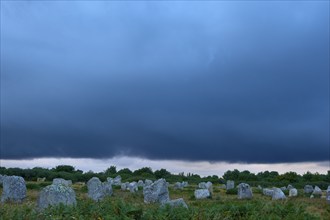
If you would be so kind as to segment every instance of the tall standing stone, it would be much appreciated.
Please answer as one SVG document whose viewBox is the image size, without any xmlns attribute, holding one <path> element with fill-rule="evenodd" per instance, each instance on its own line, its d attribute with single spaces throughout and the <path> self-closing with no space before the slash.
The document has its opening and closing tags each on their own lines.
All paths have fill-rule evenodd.
<svg viewBox="0 0 330 220">
<path fill-rule="evenodd" d="M 70 187 L 66 185 L 62 184 L 53 184 L 48 186 L 47 186 L 41 190 L 37 200 L 37 205 L 39 209 L 43 209 L 48 207 L 49 206 L 55 206 L 61 204 L 61 203 L 65 205 L 76 205 L 76 195 L 73 189 Z"/>
<path fill-rule="evenodd" d="M 112 187 L 111 183 L 107 182 L 102 183 L 97 177 L 92 177 L 87 183 L 88 193 L 88 197 L 96 201 L 102 200 L 103 198 L 107 196 L 111 196 L 113 191 L 112 192 Z"/>
<path fill-rule="evenodd" d="M 330 203 L 330 185 L 329 185 L 326 191 L 326 200 L 329 205 Z"/>
<path fill-rule="evenodd" d="M 113 185 L 120 186 L 121 186 L 121 176 L 120 175 L 116 176 L 113 180 Z"/>
<path fill-rule="evenodd" d="M 240 183 L 237 187 L 238 187 L 238 199 L 251 199 L 253 196 L 252 191 L 249 185 L 249 184 L 244 183 Z"/>
<path fill-rule="evenodd" d="M 14 202 L 22 202 L 26 196 L 26 186 L 25 181 L 22 177 L 18 176 L 4 176 L 2 180 L 3 182 L 3 189 L 1 198 L 1 202 L 11 201 Z"/>
<path fill-rule="evenodd" d="M 149 185 L 145 186 L 143 190 L 144 200 L 145 203 L 157 203 L 155 202 L 163 203 L 169 201 L 169 193 L 166 181 L 164 180 L 166 179 L 160 179 Z"/>
<path fill-rule="evenodd" d="M 227 190 L 233 189 L 235 186 L 235 185 L 234 181 L 230 180 L 227 180 L 226 187 Z"/>
<path fill-rule="evenodd" d="M 274 191 L 272 196 L 272 200 L 275 200 L 286 199 L 286 197 L 282 190 L 279 188 L 273 188 Z"/>
</svg>

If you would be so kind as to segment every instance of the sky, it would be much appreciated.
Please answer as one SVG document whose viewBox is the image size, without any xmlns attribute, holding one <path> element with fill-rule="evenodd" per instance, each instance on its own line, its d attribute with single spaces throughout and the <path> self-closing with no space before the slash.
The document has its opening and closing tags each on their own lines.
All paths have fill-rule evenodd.
<svg viewBox="0 0 330 220">
<path fill-rule="evenodd" d="M 175 164 L 185 163 L 195 170 L 201 162 L 218 167 L 222 164 L 245 166 L 282 164 L 282 168 L 296 167 L 300 164 L 312 164 L 322 170 L 330 169 L 329 128 L 329 1 L 278 1 L 262 2 L 258 1 L 162 2 L 52 1 L 1 1 L 1 140 L 0 163 L 9 166 L 35 161 L 69 160 L 75 165 L 85 160 L 99 161 L 94 166 L 101 161 L 114 160 L 147 161 L 170 167 L 171 161 Z M 306 170 L 306 166 L 301 165 L 298 170 Z"/>
</svg>

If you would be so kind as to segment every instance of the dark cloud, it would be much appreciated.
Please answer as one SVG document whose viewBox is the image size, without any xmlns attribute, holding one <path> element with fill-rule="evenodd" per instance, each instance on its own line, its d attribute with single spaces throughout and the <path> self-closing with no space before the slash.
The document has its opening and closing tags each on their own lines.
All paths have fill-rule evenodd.
<svg viewBox="0 0 330 220">
<path fill-rule="evenodd" d="M 324 161 L 329 159 L 329 11 L 328 2 L 192 2 L 188 4 L 179 2 L 1 2 L 1 158 L 74 157 L 105 158 L 120 154 L 137 156 L 155 159 L 170 159 L 270 163 L 281 162 Z"/>
</svg>

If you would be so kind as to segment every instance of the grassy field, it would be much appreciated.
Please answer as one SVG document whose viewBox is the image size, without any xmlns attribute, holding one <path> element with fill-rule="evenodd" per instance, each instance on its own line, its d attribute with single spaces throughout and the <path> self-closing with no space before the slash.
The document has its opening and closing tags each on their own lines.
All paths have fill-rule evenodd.
<svg viewBox="0 0 330 220">
<path fill-rule="evenodd" d="M 171 207 L 160 208 L 158 204 L 144 204 L 142 190 L 140 189 L 138 193 L 133 194 L 128 191 L 126 192 L 121 191 L 118 187 L 114 187 L 114 195 L 100 202 L 95 202 L 87 198 L 87 190 L 86 186 L 73 185 L 77 196 L 77 206 L 73 207 L 61 205 L 57 207 L 52 207 L 40 212 L 35 209 L 38 192 L 48 183 L 37 184 L 39 183 L 27 182 L 28 189 L 27 198 L 22 204 L 7 203 L 0 205 L 0 219 L 86 219 L 94 219 L 98 220 L 109 219 L 168 219 L 198 219 L 202 220 L 207 219 L 330 219 L 330 205 L 326 203 L 324 198 L 315 198 L 311 199 L 303 195 L 302 190 L 299 191 L 300 196 L 282 201 L 272 201 L 270 197 L 263 196 L 258 189 L 254 189 L 254 197 L 250 200 L 238 200 L 236 195 L 226 194 L 226 191 L 215 185 L 213 194 L 211 198 L 203 200 L 195 200 L 193 195 L 196 186 L 190 186 L 182 190 L 174 190 L 170 187 L 170 199 L 184 198 L 190 209 L 180 208 L 169 208 Z"/>
</svg>

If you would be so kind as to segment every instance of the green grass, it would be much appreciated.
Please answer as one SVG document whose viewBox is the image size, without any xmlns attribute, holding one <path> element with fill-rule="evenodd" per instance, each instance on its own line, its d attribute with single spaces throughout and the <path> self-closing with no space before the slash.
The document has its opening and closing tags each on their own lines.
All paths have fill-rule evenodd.
<svg viewBox="0 0 330 220">
<path fill-rule="evenodd" d="M 59 205 L 56 207 L 51 207 L 39 213 L 35 208 L 37 195 L 40 189 L 28 189 L 28 198 L 21 204 L 8 203 L 0 205 L 0 219 L 41 219 L 95 219 L 99 220 L 108 219 L 132 219 L 161 220 L 174 219 L 178 220 L 183 219 L 201 220 L 208 219 L 298 219 L 330 219 L 330 206 L 326 203 L 325 199 L 317 198 L 311 199 L 306 197 L 302 194 L 296 198 L 289 198 L 285 201 L 272 201 L 271 198 L 263 196 L 258 193 L 254 194 L 254 198 L 250 200 L 238 200 L 237 195 L 227 194 L 225 190 L 214 187 L 214 192 L 211 199 L 197 200 L 193 199 L 193 193 L 196 186 L 191 186 L 182 190 L 172 190 L 170 187 L 170 195 L 171 199 L 183 197 L 190 209 L 181 208 L 172 208 L 168 207 L 160 208 L 159 204 L 144 204 L 142 191 L 133 194 L 128 191 L 124 192 L 115 188 L 113 196 L 107 198 L 100 202 L 95 202 L 87 198 L 85 187 L 73 185 L 77 196 L 77 207 Z"/>
</svg>

